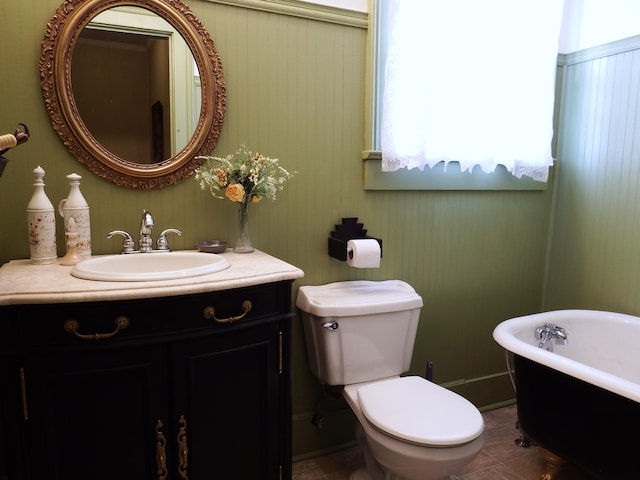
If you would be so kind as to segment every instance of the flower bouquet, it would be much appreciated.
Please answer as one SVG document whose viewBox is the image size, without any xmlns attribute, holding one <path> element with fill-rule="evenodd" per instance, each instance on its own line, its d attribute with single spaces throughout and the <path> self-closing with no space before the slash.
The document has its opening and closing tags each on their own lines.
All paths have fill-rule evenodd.
<svg viewBox="0 0 640 480">
<path fill-rule="evenodd" d="M 247 213 L 249 204 L 259 202 L 264 199 L 275 201 L 278 191 L 283 190 L 285 182 L 294 175 L 278 164 L 278 159 L 266 157 L 259 153 L 254 153 L 242 145 L 236 152 L 224 158 L 208 156 L 200 157 L 204 162 L 195 172 L 195 178 L 200 184 L 201 190 L 207 190 L 216 198 L 222 199 L 226 198 L 239 204 L 240 235 L 233 250 L 238 253 L 245 253 L 252 252 L 253 248 L 248 231 Z"/>
</svg>

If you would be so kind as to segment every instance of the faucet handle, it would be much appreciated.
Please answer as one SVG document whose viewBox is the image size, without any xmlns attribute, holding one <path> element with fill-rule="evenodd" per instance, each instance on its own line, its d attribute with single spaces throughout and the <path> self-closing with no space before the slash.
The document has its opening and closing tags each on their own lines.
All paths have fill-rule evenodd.
<svg viewBox="0 0 640 480">
<path fill-rule="evenodd" d="M 161 232 L 157 240 L 157 250 L 165 251 L 169 251 L 168 242 L 166 236 L 167 233 L 174 233 L 178 235 L 178 236 L 182 236 L 182 231 L 173 228 L 169 228 Z"/>
<path fill-rule="evenodd" d="M 123 247 L 121 253 L 125 254 L 128 253 L 133 253 L 135 249 L 135 244 L 130 234 L 125 231 L 119 230 L 115 230 L 107 233 L 107 238 L 110 238 L 115 235 L 120 235 L 124 237 Z"/>
</svg>

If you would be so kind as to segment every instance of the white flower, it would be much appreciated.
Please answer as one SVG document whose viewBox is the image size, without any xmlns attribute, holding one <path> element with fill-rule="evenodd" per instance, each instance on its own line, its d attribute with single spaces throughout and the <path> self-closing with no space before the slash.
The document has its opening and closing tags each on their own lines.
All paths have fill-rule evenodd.
<svg viewBox="0 0 640 480">
<path fill-rule="evenodd" d="M 204 160 L 202 166 L 195 170 L 195 178 L 203 190 L 208 189 L 215 198 L 226 198 L 222 196 L 230 184 L 241 184 L 248 199 L 258 198 L 276 200 L 276 192 L 284 189 L 284 183 L 294 175 L 279 165 L 278 160 L 266 157 L 259 153 L 254 153 L 242 146 L 235 153 L 224 158 L 207 156 L 199 158 Z"/>
</svg>

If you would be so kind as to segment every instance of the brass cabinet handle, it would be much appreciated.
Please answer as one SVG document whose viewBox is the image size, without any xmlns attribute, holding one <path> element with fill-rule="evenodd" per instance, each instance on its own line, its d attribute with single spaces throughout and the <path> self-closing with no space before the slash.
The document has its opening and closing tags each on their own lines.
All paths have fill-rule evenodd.
<svg viewBox="0 0 640 480">
<path fill-rule="evenodd" d="M 64 330 L 75 335 L 79 338 L 85 340 L 98 340 L 110 338 L 117 334 L 121 330 L 126 329 L 129 325 L 129 319 L 124 316 L 118 316 L 114 322 L 116 327 L 114 331 L 107 333 L 83 334 L 78 333 L 79 328 L 80 326 L 78 321 L 70 319 L 65 321 L 64 326 Z"/>
<path fill-rule="evenodd" d="M 166 480 L 168 473 L 166 463 L 166 438 L 162 431 L 163 426 L 164 426 L 161 420 L 157 420 L 155 431 L 156 435 L 156 462 L 157 468 L 158 480 Z"/>
<path fill-rule="evenodd" d="M 237 316 L 233 316 L 226 318 L 220 319 L 215 316 L 215 308 L 212 306 L 208 306 L 204 308 L 203 313 L 204 318 L 208 319 L 212 319 L 219 323 L 232 323 L 239 320 L 243 319 L 252 308 L 253 306 L 251 300 L 244 300 L 241 307 L 243 313 Z"/>
<path fill-rule="evenodd" d="M 181 416 L 178 422 L 180 428 L 177 436 L 178 448 L 178 461 L 179 459 L 178 472 L 179 476 L 184 480 L 188 480 L 187 472 L 188 468 L 188 449 L 186 429 L 186 421 L 184 415 Z"/>
</svg>

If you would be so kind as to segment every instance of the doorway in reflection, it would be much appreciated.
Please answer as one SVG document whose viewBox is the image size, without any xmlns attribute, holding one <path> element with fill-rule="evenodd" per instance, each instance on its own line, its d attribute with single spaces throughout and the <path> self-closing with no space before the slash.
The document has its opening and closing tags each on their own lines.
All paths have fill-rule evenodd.
<svg viewBox="0 0 640 480">
<path fill-rule="evenodd" d="M 168 37 L 85 28 L 79 37 L 74 52 L 72 63 L 72 83 L 77 107 L 84 124 L 98 142 L 105 148 L 123 159 L 134 159 L 135 163 L 156 163 L 169 157 L 171 152 L 170 117 L 164 113 L 171 111 Z"/>
</svg>

